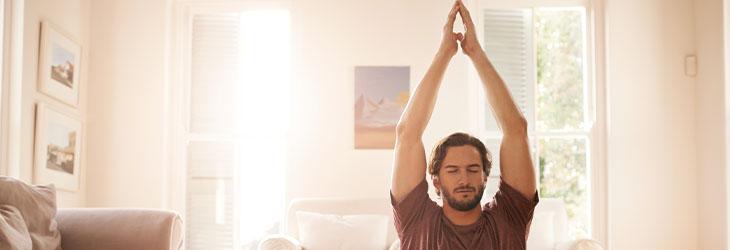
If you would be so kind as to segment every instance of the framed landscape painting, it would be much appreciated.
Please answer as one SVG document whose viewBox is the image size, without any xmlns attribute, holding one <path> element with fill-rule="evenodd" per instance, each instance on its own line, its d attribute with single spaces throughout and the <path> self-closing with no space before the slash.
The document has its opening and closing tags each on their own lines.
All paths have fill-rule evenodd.
<svg viewBox="0 0 730 250">
<path fill-rule="evenodd" d="M 79 186 L 80 166 L 81 132 L 82 126 L 80 121 L 65 115 L 51 108 L 44 104 L 40 103 L 37 106 L 36 117 L 35 148 L 34 183 L 39 184 L 48 184 L 53 183 L 59 189 L 69 191 L 77 191 Z"/>
<path fill-rule="evenodd" d="M 73 107 L 77 107 L 78 103 L 80 76 L 79 72 L 80 68 L 81 49 L 80 45 L 60 31 L 55 26 L 48 22 L 42 22 L 41 27 L 41 42 L 38 75 L 39 90 L 44 93 Z"/>
<path fill-rule="evenodd" d="M 409 99 L 410 73 L 410 67 L 406 66 L 357 66 L 355 70 L 355 98 L 354 113 L 355 135 L 354 141 L 355 149 L 393 149 L 395 142 L 395 127 Z"/>
</svg>

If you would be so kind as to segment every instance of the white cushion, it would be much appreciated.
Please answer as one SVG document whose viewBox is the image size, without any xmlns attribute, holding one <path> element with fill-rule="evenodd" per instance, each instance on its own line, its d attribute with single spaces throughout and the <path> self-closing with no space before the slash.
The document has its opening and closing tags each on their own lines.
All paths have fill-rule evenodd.
<svg viewBox="0 0 730 250">
<path fill-rule="evenodd" d="M 555 245 L 554 218 L 554 212 L 536 212 L 533 217 L 527 242 L 527 248 L 531 250 L 554 249 Z"/>
<path fill-rule="evenodd" d="M 602 245 L 598 242 L 594 240 L 587 239 L 583 239 L 575 242 L 575 243 L 571 249 L 572 250 L 603 250 L 603 249 Z"/>
<path fill-rule="evenodd" d="M 301 246 L 297 240 L 289 236 L 280 234 L 272 234 L 274 235 L 269 235 L 263 238 L 259 243 L 257 249 L 260 250 L 302 250 Z"/>
<path fill-rule="evenodd" d="M 400 240 L 398 239 L 396 239 L 391 245 L 389 248 L 389 250 L 400 250 Z"/>
<path fill-rule="evenodd" d="M 296 212 L 299 235 L 299 240 L 303 248 L 309 250 L 355 250 L 386 249 L 389 244 L 386 242 L 387 234 L 388 216 L 384 215 L 341 215 L 321 214 L 301 211 Z"/>
</svg>

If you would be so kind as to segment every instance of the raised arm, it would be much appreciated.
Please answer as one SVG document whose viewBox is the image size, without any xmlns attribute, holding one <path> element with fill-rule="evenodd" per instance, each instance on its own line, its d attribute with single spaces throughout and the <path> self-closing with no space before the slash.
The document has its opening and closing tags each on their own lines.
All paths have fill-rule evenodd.
<svg viewBox="0 0 730 250">
<path fill-rule="evenodd" d="M 443 34 L 440 47 L 432 63 L 424 77 L 416 88 L 405 109 L 397 125 L 396 130 L 395 156 L 391 182 L 391 192 L 397 202 L 401 201 L 425 178 L 426 166 L 425 150 L 421 138 L 431 116 L 437 98 L 437 94 L 445 71 L 451 59 L 456 53 L 458 49 L 457 41 L 463 38 L 462 34 L 453 33 L 453 27 L 459 4 L 455 2 L 448 16 L 446 24 L 443 29 Z"/>
<path fill-rule="evenodd" d="M 465 27 L 464 39 L 461 43 L 462 51 L 470 58 L 478 73 L 492 111 L 503 133 L 503 137 L 500 149 L 500 170 L 502 179 L 528 198 L 532 198 L 536 191 L 536 183 L 535 172 L 529 148 L 526 119 L 518 108 L 505 84 L 481 47 L 476 36 L 476 29 L 469 12 L 462 2 L 458 0 L 459 12 Z"/>
</svg>

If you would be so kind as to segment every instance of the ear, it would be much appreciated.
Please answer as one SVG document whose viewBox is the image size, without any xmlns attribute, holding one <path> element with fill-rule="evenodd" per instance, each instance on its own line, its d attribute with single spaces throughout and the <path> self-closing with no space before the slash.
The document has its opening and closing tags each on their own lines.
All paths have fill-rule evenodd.
<svg viewBox="0 0 730 250">
<path fill-rule="evenodd" d="M 440 194 L 440 188 L 438 188 L 442 185 L 440 185 L 440 181 L 437 175 L 431 177 L 432 179 L 433 184 L 436 191 L 439 196 Z"/>
</svg>

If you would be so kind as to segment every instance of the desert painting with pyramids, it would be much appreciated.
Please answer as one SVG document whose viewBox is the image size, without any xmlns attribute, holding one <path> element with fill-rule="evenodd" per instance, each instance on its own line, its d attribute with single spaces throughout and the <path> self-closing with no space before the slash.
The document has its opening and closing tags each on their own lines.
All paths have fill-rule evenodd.
<svg viewBox="0 0 730 250">
<path fill-rule="evenodd" d="M 360 66 L 355 68 L 355 112 L 355 132 L 354 145 L 356 149 L 393 149 L 395 142 L 395 127 L 407 103 L 409 97 L 410 67 L 406 66 L 399 67 L 387 66 Z"/>
</svg>

